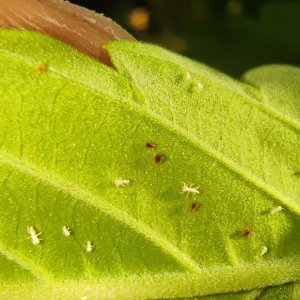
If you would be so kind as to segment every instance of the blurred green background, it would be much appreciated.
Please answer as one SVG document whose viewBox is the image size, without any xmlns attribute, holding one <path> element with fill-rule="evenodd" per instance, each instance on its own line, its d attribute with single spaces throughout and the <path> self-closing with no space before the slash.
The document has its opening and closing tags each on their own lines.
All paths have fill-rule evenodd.
<svg viewBox="0 0 300 300">
<path fill-rule="evenodd" d="M 73 2 L 103 13 L 123 26 L 138 39 L 145 41 L 159 44 L 172 50 L 198 60 L 236 77 L 244 73 L 247 69 L 267 63 L 286 63 L 300 66 L 300 1 L 284 0 L 163 0 L 128 0 L 116 1 L 112 0 L 90 1 L 70 0 Z"/>
</svg>

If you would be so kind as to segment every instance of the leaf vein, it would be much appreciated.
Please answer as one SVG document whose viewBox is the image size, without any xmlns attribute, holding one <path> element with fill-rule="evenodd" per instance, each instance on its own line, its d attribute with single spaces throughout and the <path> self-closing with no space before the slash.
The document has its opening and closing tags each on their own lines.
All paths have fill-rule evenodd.
<svg viewBox="0 0 300 300">
<path fill-rule="evenodd" d="M 16 263 L 22 268 L 30 272 L 38 281 L 46 282 L 50 282 L 54 281 L 52 275 L 43 268 L 36 264 L 34 262 L 23 255 L 18 253 L 15 251 L 11 249 L 7 250 L 1 243 L 0 245 L 0 253 L 10 261 L 12 261 Z"/>
</svg>

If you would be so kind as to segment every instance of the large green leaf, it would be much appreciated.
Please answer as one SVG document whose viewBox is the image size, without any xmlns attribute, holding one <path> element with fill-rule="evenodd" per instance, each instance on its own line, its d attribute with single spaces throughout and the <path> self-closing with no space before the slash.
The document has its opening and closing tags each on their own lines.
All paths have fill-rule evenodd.
<svg viewBox="0 0 300 300">
<path fill-rule="evenodd" d="M 299 70 L 291 67 L 273 67 L 251 71 L 243 77 L 253 86 L 233 80 L 207 67 L 170 53 L 158 47 L 138 43 L 116 42 L 107 46 L 116 71 L 91 60 L 60 42 L 36 33 L 1 30 L 0 35 L 0 261 L 0 299 L 79 299 L 85 295 L 92 299 L 159 299 L 194 298 L 225 293 L 208 299 L 252 299 L 265 295 L 263 299 L 283 299 L 287 287 L 278 285 L 295 282 L 300 279 L 300 202 L 299 173 L 300 169 Z M 37 245 L 33 245 L 27 230 L 32 225 L 43 240 Z M 182 194 L 183 183 L 199 186 L 199 193 Z M 113 183 L 119 178 L 130 179 L 129 186 L 118 187 Z M 297 299 L 299 286 L 292 284 L 293 291 L 288 299 Z M 62 225 L 69 226 L 73 233 L 67 237 L 62 234 Z M 95 247 L 90 253 L 86 251 L 86 241 L 92 241 Z M 41 63 L 47 67 L 45 73 L 37 72 Z M 157 146 L 148 150 L 145 144 L 151 141 Z M 271 83 L 280 89 L 280 93 L 268 88 Z M 283 94 L 289 103 L 285 106 L 280 100 Z M 285 71 L 286 77 L 275 75 Z M 270 78 L 266 84 L 262 74 Z M 264 246 L 268 251 L 261 255 Z M 279 206 L 284 209 L 274 213 Z M 247 227 L 251 233 L 245 234 Z"/>
</svg>

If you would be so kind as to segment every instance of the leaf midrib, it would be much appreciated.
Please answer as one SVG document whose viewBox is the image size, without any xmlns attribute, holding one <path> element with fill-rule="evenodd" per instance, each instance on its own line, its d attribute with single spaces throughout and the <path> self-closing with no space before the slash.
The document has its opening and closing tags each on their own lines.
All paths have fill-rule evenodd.
<svg viewBox="0 0 300 300">
<path fill-rule="evenodd" d="M 219 162 L 222 165 L 242 178 L 245 182 L 254 186 L 265 194 L 280 202 L 287 207 L 296 213 L 300 215 L 300 206 L 295 199 L 290 198 L 280 192 L 273 187 L 262 180 L 235 162 L 227 158 L 221 153 L 217 151 L 203 141 L 200 141 L 198 137 L 190 133 L 186 130 L 169 121 L 169 120 L 154 112 L 143 108 L 142 106 L 133 101 L 124 101 L 122 97 L 118 98 L 108 94 L 106 90 L 105 91 L 94 85 L 89 84 L 83 81 L 77 80 L 69 76 L 69 74 L 61 72 L 53 66 L 47 72 L 52 72 L 57 75 L 77 84 L 94 91 L 107 97 L 114 101 L 118 100 L 119 102 L 130 106 L 138 113 L 147 119 L 151 117 L 152 121 L 158 123 L 172 133 L 176 133 L 190 144 Z M 38 63 L 34 64 L 31 60 L 24 56 L 13 53 L 0 49 L 0 52 L 8 56 L 18 59 L 31 66 L 34 66 Z M 120 77 L 127 81 L 126 77 L 119 73 L 118 73 Z"/>
<path fill-rule="evenodd" d="M 86 294 L 97 300 L 101 294 L 101 299 L 158 299 L 165 298 L 170 299 L 180 297 L 188 297 L 213 294 L 218 293 L 237 292 L 243 290 L 249 290 L 257 288 L 291 282 L 299 281 L 300 257 L 297 256 L 286 259 L 280 259 L 243 264 L 233 267 L 221 267 L 203 268 L 201 274 L 177 273 L 143 274 L 120 277 L 85 280 L 68 280 L 37 283 L 22 285 L 10 284 L 0 285 L 0 295 L 2 289 L 13 294 L 14 292 L 19 295 L 23 288 L 25 296 L 27 290 L 31 291 L 29 295 L 39 295 L 41 299 L 50 299 L 49 295 L 43 298 L 48 292 L 52 295 L 57 295 L 61 296 L 63 292 L 67 292 L 68 298 L 76 295 L 77 299 Z M 257 270 L 264 270 L 264 272 L 257 272 Z"/>
</svg>

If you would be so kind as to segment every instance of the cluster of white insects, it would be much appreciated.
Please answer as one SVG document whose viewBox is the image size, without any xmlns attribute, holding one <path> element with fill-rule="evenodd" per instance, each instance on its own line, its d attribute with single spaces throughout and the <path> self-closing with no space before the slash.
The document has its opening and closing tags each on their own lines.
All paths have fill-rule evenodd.
<svg viewBox="0 0 300 300">
<path fill-rule="evenodd" d="M 33 245 L 39 245 L 44 240 L 41 238 L 42 232 L 40 232 L 38 233 L 34 227 L 35 226 L 28 226 L 27 230 L 30 235 L 29 239 L 30 238 Z M 116 179 L 114 183 L 117 187 L 124 187 L 129 185 L 130 181 L 131 180 L 119 178 L 121 179 Z M 66 237 L 67 237 L 71 236 L 72 232 L 72 231 L 68 226 L 64 225 L 62 227 L 62 234 Z M 92 241 L 88 240 L 86 243 L 85 248 L 88 253 L 93 251 L 95 246 L 94 247 L 94 243 Z"/>
<path fill-rule="evenodd" d="M 27 230 L 30 235 L 29 239 L 30 238 L 33 245 L 39 245 L 44 240 L 40 237 L 42 234 L 42 232 L 37 233 L 36 228 L 35 230 L 34 226 L 28 226 Z M 63 225 L 62 228 L 62 232 L 65 237 L 67 237 L 71 236 L 72 232 L 70 228 L 65 225 Z M 86 247 L 85 247 L 87 252 L 92 252 L 94 248 L 94 245 L 92 241 L 87 241 L 86 243 Z"/>
</svg>

